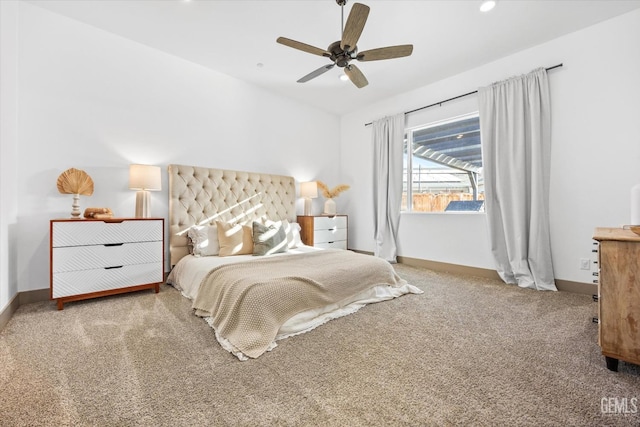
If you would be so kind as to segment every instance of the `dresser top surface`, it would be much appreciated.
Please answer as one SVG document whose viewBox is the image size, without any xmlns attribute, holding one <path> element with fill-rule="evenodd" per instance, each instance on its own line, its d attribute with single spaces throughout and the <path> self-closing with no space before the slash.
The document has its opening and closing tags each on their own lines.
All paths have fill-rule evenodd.
<svg viewBox="0 0 640 427">
<path fill-rule="evenodd" d="M 104 218 L 100 219 L 92 218 L 65 218 L 51 219 L 50 222 L 98 222 L 119 223 L 125 221 L 140 221 L 159 220 L 163 220 L 163 218 L 139 218 L 117 217 L 111 218 Z"/>
<path fill-rule="evenodd" d="M 640 235 L 635 233 L 630 230 L 621 228 L 610 228 L 600 227 L 595 229 L 593 236 L 593 239 L 599 241 L 623 241 L 640 242 Z"/>
</svg>

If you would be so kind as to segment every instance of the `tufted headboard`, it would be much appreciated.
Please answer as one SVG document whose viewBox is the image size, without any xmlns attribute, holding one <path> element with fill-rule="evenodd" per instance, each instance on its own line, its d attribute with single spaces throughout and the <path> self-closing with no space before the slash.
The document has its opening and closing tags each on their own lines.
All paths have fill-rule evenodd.
<svg viewBox="0 0 640 427">
<path fill-rule="evenodd" d="M 246 224 L 258 219 L 267 218 L 274 220 L 285 219 L 292 222 L 296 220 L 295 206 L 296 190 L 294 177 L 179 165 L 169 165 L 169 241 L 171 265 L 175 265 L 182 257 L 189 254 L 187 231 L 191 226 L 213 224 L 218 221 Z"/>
</svg>

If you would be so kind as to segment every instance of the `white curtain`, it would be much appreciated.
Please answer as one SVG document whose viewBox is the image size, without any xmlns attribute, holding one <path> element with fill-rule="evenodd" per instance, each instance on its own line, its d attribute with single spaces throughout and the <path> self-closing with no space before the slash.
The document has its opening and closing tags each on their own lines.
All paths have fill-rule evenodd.
<svg viewBox="0 0 640 427">
<path fill-rule="evenodd" d="M 397 238 L 402 197 L 403 147 L 405 116 L 403 112 L 394 116 L 373 121 L 374 166 L 374 224 L 375 242 L 374 255 L 392 263 L 396 263 L 397 249 Z"/>
<path fill-rule="evenodd" d="M 481 138 L 482 142 L 485 194 L 485 206 L 489 227 L 491 246 L 498 273 L 505 282 L 539 290 L 556 290 L 552 263 L 549 226 L 550 129 L 550 104 L 548 83 L 546 70 L 541 68 L 523 76 L 515 77 L 478 90 Z"/>
</svg>

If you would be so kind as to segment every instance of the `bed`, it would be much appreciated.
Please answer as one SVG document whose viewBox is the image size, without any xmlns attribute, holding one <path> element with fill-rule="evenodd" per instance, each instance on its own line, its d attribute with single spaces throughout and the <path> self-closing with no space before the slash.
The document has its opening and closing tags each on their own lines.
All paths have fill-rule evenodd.
<svg viewBox="0 0 640 427">
<path fill-rule="evenodd" d="M 354 313 L 366 304 L 388 300 L 410 293 L 418 294 L 423 292 L 400 278 L 386 261 L 372 256 L 336 249 L 322 249 L 306 246 L 301 242 L 295 212 L 296 189 L 294 177 L 169 164 L 169 244 L 172 269 L 167 281 L 191 300 L 194 314 L 205 319 L 212 328 L 220 345 L 241 360 L 256 358 L 276 347 L 279 340 L 309 331 L 333 319 Z"/>
</svg>

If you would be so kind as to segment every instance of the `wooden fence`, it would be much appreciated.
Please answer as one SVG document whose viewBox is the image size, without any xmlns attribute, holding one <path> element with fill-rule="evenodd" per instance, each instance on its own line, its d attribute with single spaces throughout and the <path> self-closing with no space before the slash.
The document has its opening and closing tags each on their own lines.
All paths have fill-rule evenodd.
<svg viewBox="0 0 640 427">
<path fill-rule="evenodd" d="M 469 193 L 454 193 L 456 192 L 448 193 L 425 193 L 413 194 L 413 206 L 412 211 L 417 212 L 444 212 L 450 201 L 469 200 L 473 200 L 473 194 Z M 404 193 L 402 200 L 402 209 L 406 210 L 406 193 Z M 481 193 L 478 196 L 478 200 L 483 200 L 485 195 Z"/>
</svg>

